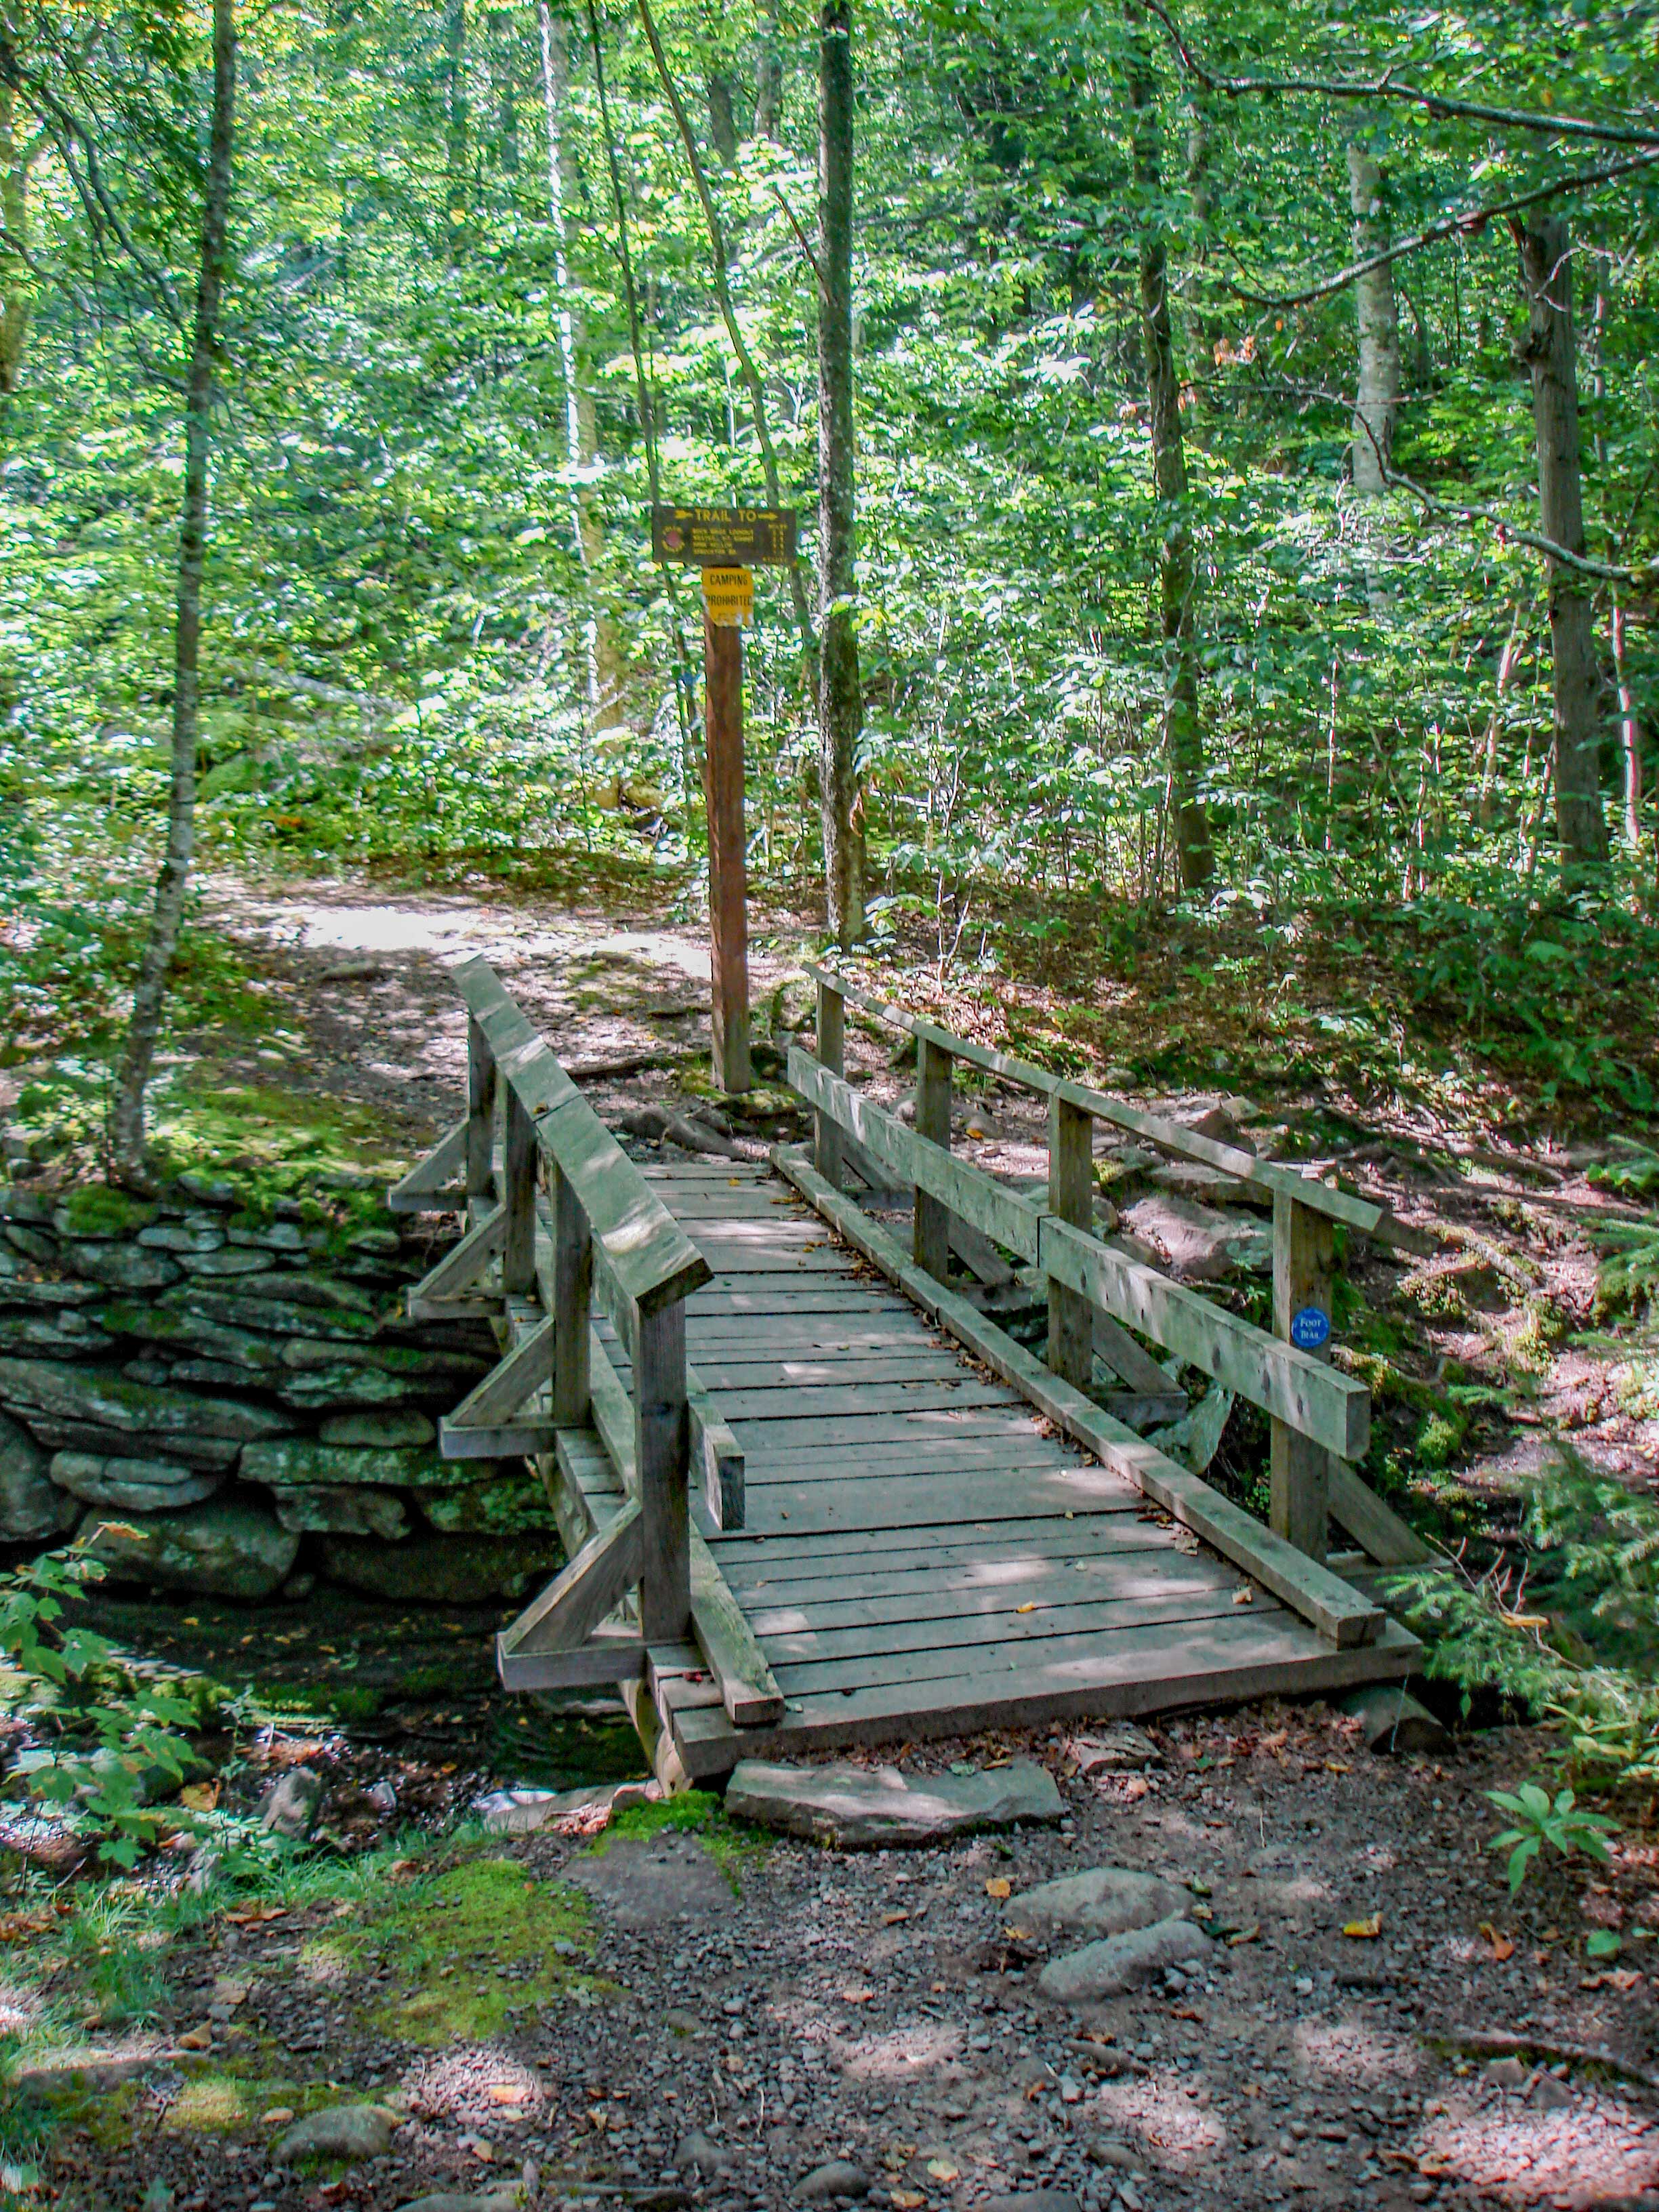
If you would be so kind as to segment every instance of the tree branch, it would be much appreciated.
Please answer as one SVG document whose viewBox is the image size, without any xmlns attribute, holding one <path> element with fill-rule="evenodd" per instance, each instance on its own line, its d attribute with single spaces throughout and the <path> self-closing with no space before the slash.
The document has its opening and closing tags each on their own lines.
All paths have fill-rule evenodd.
<svg viewBox="0 0 1659 2212">
<path fill-rule="evenodd" d="M 1589 190 L 1619 177 L 1659 164 L 1659 143 L 1649 150 L 1606 164 L 1600 168 L 1557 179 L 1508 200 L 1488 204 L 1443 219 L 1300 291 L 1284 295 L 1259 294 L 1230 279 L 1223 280 L 1235 297 L 1264 308 L 1289 309 L 1310 305 L 1341 291 L 1367 274 L 1449 236 L 1478 234 L 1491 220 L 1505 217 L 1565 194 Z"/>
<path fill-rule="evenodd" d="M 1164 0 L 1140 0 L 1147 13 L 1161 22 L 1184 70 L 1209 90 L 1229 96 L 1309 94 L 1370 103 L 1390 100 L 1413 105 L 1440 118 L 1473 121 L 1552 137 L 1575 137 L 1600 143 L 1659 147 L 1659 119 L 1646 126 L 1601 124 L 1589 119 L 1488 106 L 1434 92 L 1396 79 L 1391 68 L 1371 80 L 1304 77 L 1227 77 L 1208 68 L 1199 58 Z"/>
</svg>

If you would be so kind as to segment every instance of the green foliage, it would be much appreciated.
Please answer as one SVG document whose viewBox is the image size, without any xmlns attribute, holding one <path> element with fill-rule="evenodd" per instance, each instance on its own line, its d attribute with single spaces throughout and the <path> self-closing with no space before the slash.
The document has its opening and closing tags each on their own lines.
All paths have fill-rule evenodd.
<svg viewBox="0 0 1659 2212">
<path fill-rule="evenodd" d="M 1491 1790 L 1484 1794 L 1503 1812 L 1510 1815 L 1515 1824 L 1492 1840 L 1489 1849 L 1510 1851 L 1507 1873 L 1511 1894 L 1519 1891 L 1530 1867 L 1546 1844 L 1564 1858 L 1581 1853 L 1605 1862 L 1611 1855 L 1607 1838 L 1618 1826 L 1610 1817 L 1579 1809 L 1571 1789 L 1561 1789 L 1552 1800 L 1546 1789 L 1528 1781 L 1515 1793 Z"/>
<path fill-rule="evenodd" d="M 76 1547 L 41 1556 L 0 1579 L 0 1653 L 17 1678 L 13 1692 L 46 1741 L 17 1754 L 10 1768 L 33 1798 L 58 1810 L 100 1838 L 100 1857 L 130 1869 L 155 1835 L 158 1819 L 149 1802 L 177 1789 L 185 1778 L 191 1753 L 185 1735 L 198 1717 L 191 1704 L 149 1685 L 133 1684 L 116 1667 L 114 1649 L 106 1639 L 79 1625 L 61 1626 L 67 1607 L 87 1582 L 101 1577 L 104 1568 Z"/>
</svg>

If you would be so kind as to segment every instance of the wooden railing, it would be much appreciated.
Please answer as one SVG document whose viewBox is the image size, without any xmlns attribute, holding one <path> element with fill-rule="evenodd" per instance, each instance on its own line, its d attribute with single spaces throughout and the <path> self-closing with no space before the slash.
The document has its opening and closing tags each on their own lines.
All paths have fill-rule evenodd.
<svg viewBox="0 0 1659 2212">
<path fill-rule="evenodd" d="M 1329 1364 L 1334 1227 L 1419 1250 L 1429 1241 L 1382 1208 L 980 1044 L 877 1000 L 835 971 L 817 965 L 818 1054 L 792 1048 L 788 1079 L 814 1109 L 817 1173 L 832 1186 L 840 1182 L 848 1142 L 915 1194 L 913 1262 L 942 1285 L 957 1221 L 1029 1263 L 1048 1300 L 1048 1370 L 1076 1393 L 1088 1390 L 1095 1350 L 1137 1387 L 1154 1388 L 1159 1374 L 1127 1326 L 1267 1413 L 1272 1428 L 1271 1528 L 1312 1560 L 1326 1559 L 1328 1520 L 1333 1514 L 1376 1559 L 1422 1558 L 1424 1547 L 1361 1480 L 1353 1465 L 1369 1443 L 1370 1393 Z M 1096 1120 L 1127 1130 L 1176 1158 L 1201 1162 L 1273 1196 L 1274 1334 L 1269 1335 L 1095 1234 L 1092 1143 Z M 1039 1203 L 951 1153 L 952 1068 L 959 1060 L 1049 1100 L 1048 1178 Z M 916 1039 L 918 1069 L 914 1130 L 876 1107 L 843 1080 L 847 1006 Z M 1295 1333 L 1324 1339 L 1305 1348 L 1291 1340 Z M 1135 1361 L 1152 1368 L 1143 1384 Z"/>
</svg>

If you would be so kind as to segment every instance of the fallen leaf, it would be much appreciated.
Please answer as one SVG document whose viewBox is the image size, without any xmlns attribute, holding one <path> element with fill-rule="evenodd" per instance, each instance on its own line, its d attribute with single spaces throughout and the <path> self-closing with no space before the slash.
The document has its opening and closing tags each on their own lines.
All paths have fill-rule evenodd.
<svg viewBox="0 0 1659 2212">
<path fill-rule="evenodd" d="M 1478 1932 L 1489 1947 L 1489 1955 L 1494 1963 L 1503 1963 L 1513 1956 L 1516 1946 L 1514 1941 L 1508 1936 L 1500 1932 L 1490 1923 L 1482 1923 Z"/>
<path fill-rule="evenodd" d="M 1179 2006 L 1171 2008 L 1171 2017 L 1176 2019 L 1195 2023 L 1201 2023 L 1201 2014 L 1196 2010 L 1189 2007 Z"/>
<path fill-rule="evenodd" d="M 14 1942 L 46 1931 L 55 1925 L 58 1916 L 54 1911 L 48 1908 L 28 1912 L 9 1913 L 0 1917 L 0 1942 Z"/>
<path fill-rule="evenodd" d="M 1009 1941 L 1015 1942 L 1029 1942 L 1035 1940 L 1035 1931 L 1027 1929 L 1018 1927 L 1009 1927 L 1006 1932 Z"/>
<path fill-rule="evenodd" d="M 1232 1603 L 1237 1606 L 1253 1604 L 1255 1593 L 1253 1588 L 1247 1584 L 1236 1590 L 1233 1595 Z"/>
<path fill-rule="evenodd" d="M 1345 1937 L 1358 1940 L 1374 1940 L 1379 1936 L 1382 1928 L 1382 1915 L 1380 1911 L 1363 1919 L 1356 1919 L 1345 1923 L 1341 1932 Z"/>
<path fill-rule="evenodd" d="M 493 2144 L 483 2138 L 476 2138 L 471 2146 L 473 2155 L 482 2162 L 493 2162 L 495 2154 Z"/>
<path fill-rule="evenodd" d="M 855 1989 L 844 1989 L 839 1994 L 843 2001 L 854 2004 L 863 2004 L 872 2001 L 874 1994 L 872 1990 L 866 1988 Z"/>
<path fill-rule="evenodd" d="M 902 1910 L 883 1914 L 884 1925 L 893 1926 L 908 1921 L 909 1916 L 908 1911 Z"/>
<path fill-rule="evenodd" d="M 1006 1899 L 1012 1894 L 1012 1882 L 1008 1878 L 1002 1876 L 994 1876 L 986 1879 L 985 1887 L 986 1894 L 994 1899 Z"/>
<path fill-rule="evenodd" d="M 1260 1737 L 1257 1747 L 1261 1750 L 1274 1753 L 1283 1748 L 1288 1741 L 1288 1729 L 1281 1729 Z"/>
<path fill-rule="evenodd" d="M 261 2116 L 262 2124 L 273 2126 L 284 2125 L 293 2121 L 295 2116 L 294 2108 L 280 2106 L 267 2110 Z"/>
<path fill-rule="evenodd" d="M 1260 1936 L 1259 1923 L 1253 1923 L 1247 1927 L 1234 1930 L 1225 1939 L 1229 1948 L 1235 1948 L 1257 1941 Z"/>
<path fill-rule="evenodd" d="M 1335 1759 L 1328 1759 L 1324 1762 L 1327 1771 L 1335 1773 L 1346 1773 L 1352 1771 L 1349 1762 Z"/>
<path fill-rule="evenodd" d="M 286 1918 L 289 1909 L 273 1905 L 250 1906 L 226 1915 L 228 1924 L 242 1927 L 259 1924 Z"/>
<path fill-rule="evenodd" d="M 522 2085 L 511 2083 L 491 2083 L 487 2092 L 490 2103 L 500 2106 L 516 2106 L 526 2102 L 529 2094 L 527 2088 Z"/>
<path fill-rule="evenodd" d="M 219 1795 L 219 1784 L 216 1780 L 212 1782 L 189 1784 L 179 1791 L 179 1802 L 188 1809 L 198 1812 L 208 1812 L 216 1808 Z"/>
<path fill-rule="evenodd" d="M 927 2202 L 922 2192 L 907 2189 L 894 2189 L 890 2193 L 890 2201 L 896 2212 L 916 2212 Z"/>
<path fill-rule="evenodd" d="M 211 2046 L 211 2033 L 209 2028 L 203 2027 L 188 2031 L 179 2037 L 179 2040 L 180 2048 L 195 2051 L 207 2051 Z"/>
<path fill-rule="evenodd" d="M 1024 1614 L 1031 1613 L 1037 1609 L 1036 1601 L 1025 1601 L 1017 1606 L 1014 1609 L 1017 1614 Z"/>
<path fill-rule="evenodd" d="M 932 2179 L 942 2184 L 949 2184 L 960 2179 L 960 2169 L 946 2157 L 928 2160 L 926 2171 Z"/>
</svg>

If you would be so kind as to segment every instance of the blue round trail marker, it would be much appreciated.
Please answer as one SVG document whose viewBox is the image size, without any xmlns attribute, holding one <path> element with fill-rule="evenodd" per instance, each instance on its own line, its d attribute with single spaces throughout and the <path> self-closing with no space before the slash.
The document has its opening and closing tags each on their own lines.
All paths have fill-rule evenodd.
<svg viewBox="0 0 1659 2212">
<path fill-rule="evenodd" d="M 1330 1337 L 1331 1325 L 1328 1315 L 1318 1306 L 1308 1305 L 1298 1310 L 1292 1316 L 1290 1330 L 1291 1340 L 1296 1347 L 1306 1351 L 1315 1351 L 1323 1346 Z"/>
</svg>

